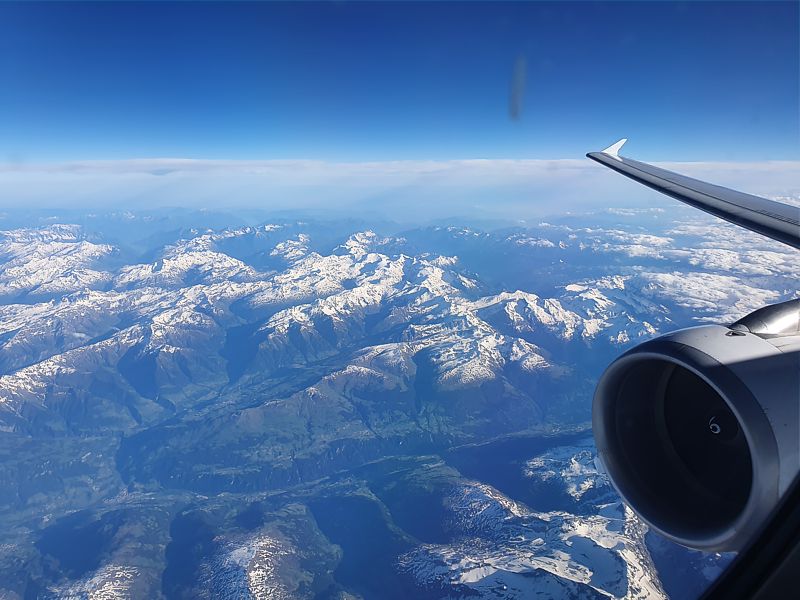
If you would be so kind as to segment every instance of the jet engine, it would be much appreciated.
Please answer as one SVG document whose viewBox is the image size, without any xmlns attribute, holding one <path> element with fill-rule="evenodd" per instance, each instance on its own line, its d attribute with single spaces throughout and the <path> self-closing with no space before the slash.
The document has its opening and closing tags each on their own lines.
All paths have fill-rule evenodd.
<svg viewBox="0 0 800 600">
<path fill-rule="evenodd" d="M 643 343 L 624 354 L 609 366 L 598 382 L 593 405 L 593 429 L 600 458 L 610 478 L 625 502 L 653 529 L 684 546 L 711 551 L 739 551 L 764 520 L 800 470 L 800 299 L 762 308 L 729 326 L 709 325 L 680 330 Z"/>
</svg>

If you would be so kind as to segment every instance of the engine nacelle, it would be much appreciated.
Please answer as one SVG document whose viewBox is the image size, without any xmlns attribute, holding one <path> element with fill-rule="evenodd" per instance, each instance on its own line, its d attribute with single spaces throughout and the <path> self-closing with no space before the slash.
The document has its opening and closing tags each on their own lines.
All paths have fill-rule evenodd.
<svg viewBox="0 0 800 600">
<path fill-rule="evenodd" d="M 593 406 L 593 429 L 600 458 L 612 482 L 627 504 L 656 531 L 685 546 L 712 551 L 739 550 L 762 523 L 800 468 L 800 300 L 758 310 L 730 327 L 711 325 L 680 330 L 649 341 L 630 350 L 609 366 L 598 383 Z"/>
</svg>

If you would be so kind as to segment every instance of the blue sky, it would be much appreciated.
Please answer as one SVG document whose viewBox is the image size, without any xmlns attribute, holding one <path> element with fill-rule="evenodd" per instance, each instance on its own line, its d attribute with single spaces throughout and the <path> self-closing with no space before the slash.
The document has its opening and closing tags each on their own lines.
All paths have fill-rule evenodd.
<svg viewBox="0 0 800 600">
<path fill-rule="evenodd" d="M 225 159 L 312 159 L 343 162 L 485 158 L 577 158 L 625 135 L 636 142 L 636 157 L 648 160 L 758 161 L 800 159 L 798 3 L 649 3 L 337 3 L 286 3 L 0 4 L 0 160 L 15 164 L 82 160 L 169 157 Z M 525 56 L 525 89 L 522 119 L 509 118 L 509 92 L 516 59 Z"/>
</svg>

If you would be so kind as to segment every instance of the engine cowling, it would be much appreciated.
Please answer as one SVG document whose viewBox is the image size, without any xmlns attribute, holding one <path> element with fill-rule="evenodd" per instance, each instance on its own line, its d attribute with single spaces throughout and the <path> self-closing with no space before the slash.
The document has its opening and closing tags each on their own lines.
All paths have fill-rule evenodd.
<svg viewBox="0 0 800 600">
<path fill-rule="evenodd" d="M 593 404 L 593 429 L 600 458 L 614 486 L 629 506 L 656 531 L 685 546 L 712 551 L 739 550 L 754 533 L 800 470 L 800 299 L 759 310 L 729 327 L 713 325 L 684 329 L 648 341 L 627 352 L 610 365 L 598 383 Z"/>
</svg>

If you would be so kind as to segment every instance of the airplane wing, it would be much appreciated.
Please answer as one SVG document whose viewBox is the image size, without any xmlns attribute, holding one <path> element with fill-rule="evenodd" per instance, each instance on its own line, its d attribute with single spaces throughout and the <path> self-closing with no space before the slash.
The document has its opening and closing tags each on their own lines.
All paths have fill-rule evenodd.
<svg viewBox="0 0 800 600">
<path fill-rule="evenodd" d="M 794 247 L 800 250 L 800 208 L 705 182 L 618 155 L 627 139 L 623 139 L 600 152 L 590 152 L 586 156 L 636 181 L 685 203 L 733 223 Z"/>
</svg>

